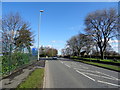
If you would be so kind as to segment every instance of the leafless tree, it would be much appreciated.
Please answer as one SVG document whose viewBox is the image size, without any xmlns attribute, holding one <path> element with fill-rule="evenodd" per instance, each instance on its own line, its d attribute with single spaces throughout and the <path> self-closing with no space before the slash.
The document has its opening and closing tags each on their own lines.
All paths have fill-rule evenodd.
<svg viewBox="0 0 120 90">
<path fill-rule="evenodd" d="M 106 49 L 108 41 L 112 38 L 117 36 L 118 34 L 117 30 L 118 26 L 117 19 L 118 21 L 118 17 L 117 12 L 115 9 L 111 8 L 111 9 L 106 10 L 108 9 L 102 10 L 98 10 L 89 14 L 88 15 L 85 20 L 86 29 L 84 30 L 86 31 L 88 35 L 92 35 L 98 46 L 100 50 L 101 58 L 104 59 L 104 53 Z"/>
<path fill-rule="evenodd" d="M 92 44 L 93 46 L 93 42 L 92 37 L 89 36 L 84 34 L 79 34 L 77 35 L 76 35 L 70 38 L 67 42 L 67 43 L 66 53 L 67 51 L 71 52 L 71 55 L 76 56 L 80 56 L 80 54 L 81 50 L 85 50 L 88 54 L 90 52 L 91 46 Z M 69 47 L 69 50 L 67 50 L 68 49 Z"/>
<path fill-rule="evenodd" d="M 24 25 L 28 23 L 24 22 L 19 13 L 10 13 L 8 14 L 4 16 L 3 15 L 2 22 L 2 48 L 3 54 L 8 54 L 8 52 L 11 53 L 15 50 L 16 46 L 15 45 L 15 38 L 19 36 L 19 32 L 23 26 Z"/>
</svg>

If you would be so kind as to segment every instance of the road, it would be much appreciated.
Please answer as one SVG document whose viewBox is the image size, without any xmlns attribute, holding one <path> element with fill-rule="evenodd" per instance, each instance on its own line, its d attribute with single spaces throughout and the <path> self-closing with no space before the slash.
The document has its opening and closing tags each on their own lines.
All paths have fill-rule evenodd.
<svg viewBox="0 0 120 90">
<path fill-rule="evenodd" d="M 46 61 L 45 74 L 45 83 L 44 88 L 119 88 L 120 86 L 119 81 L 120 83 L 120 79 L 118 79 L 118 72 L 109 70 L 102 68 L 86 64 L 85 64 L 62 58 L 61 59 L 55 60 L 48 60 Z"/>
</svg>

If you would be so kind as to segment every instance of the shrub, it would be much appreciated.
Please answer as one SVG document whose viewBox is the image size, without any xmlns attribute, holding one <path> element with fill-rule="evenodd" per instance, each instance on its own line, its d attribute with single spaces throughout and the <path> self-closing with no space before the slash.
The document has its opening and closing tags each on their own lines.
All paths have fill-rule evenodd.
<svg viewBox="0 0 120 90">
<path fill-rule="evenodd" d="M 10 55 L 3 55 L 2 58 L 2 73 L 3 75 L 11 71 L 16 69 L 16 68 L 20 67 L 25 64 L 29 63 L 29 58 L 30 60 L 29 55 L 30 54 L 27 54 L 19 52 L 15 52 Z"/>
</svg>

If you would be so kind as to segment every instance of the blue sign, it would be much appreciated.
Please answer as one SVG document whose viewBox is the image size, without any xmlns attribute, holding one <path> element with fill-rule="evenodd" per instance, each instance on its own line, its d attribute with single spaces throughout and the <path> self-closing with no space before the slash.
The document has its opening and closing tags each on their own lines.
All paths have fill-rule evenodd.
<svg viewBox="0 0 120 90">
<path fill-rule="evenodd" d="M 37 48 L 32 48 L 32 55 L 37 55 Z"/>
</svg>

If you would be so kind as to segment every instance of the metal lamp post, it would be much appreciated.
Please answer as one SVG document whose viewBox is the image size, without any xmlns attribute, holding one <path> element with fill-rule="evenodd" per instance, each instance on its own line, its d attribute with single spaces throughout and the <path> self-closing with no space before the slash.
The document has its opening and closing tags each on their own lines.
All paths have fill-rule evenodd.
<svg viewBox="0 0 120 90">
<path fill-rule="evenodd" d="M 41 17 L 42 14 L 41 13 L 45 11 L 41 10 L 40 11 L 39 17 L 38 30 L 38 61 L 39 59 L 39 39 L 40 29 Z"/>
</svg>

